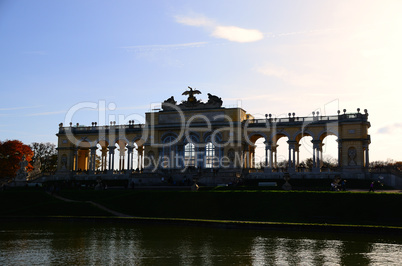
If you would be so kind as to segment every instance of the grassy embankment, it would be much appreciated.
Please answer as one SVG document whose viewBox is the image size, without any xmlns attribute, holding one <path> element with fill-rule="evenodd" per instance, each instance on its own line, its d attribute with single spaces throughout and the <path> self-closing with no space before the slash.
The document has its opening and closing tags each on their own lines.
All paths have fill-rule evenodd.
<svg viewBox="0 0 402 266">
<path fill-rule="evenodd" d="M 91 200 L 99 203 L 111 209 L 134 216 L 148 217 L 182 218 L 201 219 L 255 221 L 280 222 L 341 224 L 370 225 L 402 226 L 402 214 L 400 210 L 402 203 L 402 195 L 392 193 L 324 192 L 309 192 L 303 191 L 295 192 L 273 191 L 202 191 L 196 192 L 184 191 L 180 192 L 174 191 L 133 191 L 129 190 L 113 191 L 78 191 L 66 190 L 61 192 L 62 196 L 79 200 Z"/>
<path fill-rule="evenodd" d="M 88 203 L 78 202 L 64 202 L 49 195 L 39 188 L 12 188 L 4 191 L 0 191 L 0 200 L 1 204 L 0 211 L 0 217 L 37 217 L 60 216 L 96 216 L 109 215 L 108 213 L 99 209 Z"/>
<path fill-rule="evenodd" d="M 116 211 L 134 216 L 142 217 L 179 218 L 221 220 L 256 221 L 274 222 L 336 224 L 393 226 L 402 227 L 402 213 L 399 208 L 402 204 L 402 194 L 392 193 L 342 192 L 315 192 L 299 191 L 295 192 L 273 191 L 201 191 L 197 192 L 183 191 L 156 191 L 112 190 L 101 191 L 87 190 L 61 190 L 58 195 L 83 202 L 77 203 L 67 203 L 51 197 L 41 190 L 35 189 L 11 189 L 7 191 L 0 192 L 0 199 L 3 205 L 0 211 L 0 217 L 21 216 L 111 216 L 103 211 L 97 209 L 84 201 L 93 201 Z"/>
</svg>

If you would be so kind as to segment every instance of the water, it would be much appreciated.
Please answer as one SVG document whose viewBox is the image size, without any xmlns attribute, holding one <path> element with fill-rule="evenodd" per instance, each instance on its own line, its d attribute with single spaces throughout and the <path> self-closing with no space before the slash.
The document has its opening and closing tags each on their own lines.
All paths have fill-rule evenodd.
<svg viewBox="0 0 402 266">
<path fill-rule="evenodd" d="M 90 222 L 33 222 L 0 222 L 0 265 L 399 265 L 402 261 L 402 240 L 399 236 L 379 235 L 318 233 L 304 232 L 261 231 L 172 226 L 100 223 Z"/>
</svg>

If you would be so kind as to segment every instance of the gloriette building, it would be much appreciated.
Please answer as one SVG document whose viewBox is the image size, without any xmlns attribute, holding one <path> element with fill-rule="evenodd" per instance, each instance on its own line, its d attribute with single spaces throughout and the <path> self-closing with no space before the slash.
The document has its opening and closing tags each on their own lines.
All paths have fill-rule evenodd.
<svg viewBox="0 0 402 266">
<path fill-rule="evenodd" d="M 122 126 L 112 122 L 108 125 L 98 125 L 94 121 L 91 126 L 67 125 L 59 124 L 58 141 L 58 177 L 79 180 L 114 179 L 127 179 L 135 183 L 156 184 L 169 178 L 170 182 L 181 182 L 185 179 L 197 178 L 201 183 L 212 184 L 235 182 L 239 177 L 250 178 L 277 178 L 282 176 L 283 172 L 287 172 L 294 178 L 319 178 L 336 175 L 346 175 L 350 178 L 364 178 L 369 164 L 369 151 L 370 137 L 368 130 L 370 126 L 367 110 L 348 113 L 344 110 L 330 116 L 322 116 L 318 112 L 308 117 L 297 117 L 293 112 L 284 118 L 276 118 L 269 114 L 263 119 L 256 119 L 241 108 L 223 108 L 221 98 L 208 93 L 208 102 L 202 102 L 195 97 L 202 92 L 190 88 L 182 94 L 188 98 L 178 104 L 173 96 L 163 102 L 160 109 L 146 113 L 146 124 L 136 124 L 131 120 Z M 332 169 L 323 169 L 322 151 L 323 139 L 329 135 L 337 136 L 338 147 L 338 166 Z M 312 168 L 307 168 L 299 163 L 299 154 L 301 140 L 304 136 L 310 136 L 312 140 Z M 277 152 L 278 140 L 283 137 L 287 137 L 288 155 L 285 168 L 278 168 Z M 266 148 L 262 167 L 255 165 L 255 143 L 261 137 Z"/>
</svg>

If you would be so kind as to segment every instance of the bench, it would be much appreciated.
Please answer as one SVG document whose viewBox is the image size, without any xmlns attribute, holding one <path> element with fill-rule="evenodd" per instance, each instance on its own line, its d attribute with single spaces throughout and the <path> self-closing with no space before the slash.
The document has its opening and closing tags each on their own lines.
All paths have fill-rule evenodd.
<svg viewBox="0 0 402 266">
<path fill-rule="evenodd" d="M 277 183 L 275 182 L 260 182 L 259 181 L 258 186 L 262 186 L 275 187 L 277 186 Z"/>
</svg>

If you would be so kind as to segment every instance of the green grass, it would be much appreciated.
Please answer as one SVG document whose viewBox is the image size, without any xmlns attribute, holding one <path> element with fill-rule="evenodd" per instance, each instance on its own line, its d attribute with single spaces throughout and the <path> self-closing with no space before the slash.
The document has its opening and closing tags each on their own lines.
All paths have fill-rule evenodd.
<svg viewBox="0 0 402 266">
<path fill-rule="evenodd" d="M 0 217 L 13 217 L 17 216 L 32 217 L 61 216 L 111 216 L 110 214 L 98 209 L 84 201 L 93 201 L 119 212 L 139 217 L 172 218 L 207 220 L 222 220 L 312 224 L 364 225 L 391 226 L 402 227 L 402 213 L 399 208 L 402 204 L 402 194 L 396 193 L 341 192 L 281 191 L 250 191 L 213 190 L 196 192 L 184 191 L 157 191 L 113 190 L 98 191 L 90 190 L 61 190 L 58 195 L 81 202 L 74 203 L 64 202 L 48 195 L 41 189 L 31 188 L 15 189 L 0 191 L 0 200 L 2 204 L 0 210 Z"/>
<path fill-rule="evenodd" d="M 110 215 L 88 203 L 70 203 L 59 200 L 45 193 L 43 190 L 34 188 L 14 188 L 4 191 L 0 191 L 0 200 L 1 204 L 0 213 L 0 217 L 24 216 L 29 217 L 61 216 L 89 216 Z"/>
<path fill-rule="evenodd" d="M 394 193 L 318 192 L 298 191 L 294 192 L 274 191 L 201 191 L 197 192 L 181 191 L 143 191 L 121 190 L 100 191 L 86 190 L 77 191 L 65 190 L 60 193 L 65 197 L 80 200 L 91 200 L 117 211 L 134 216 L 147 217 L 181 218 L 198 219 L 227 220 L 276 222 L 334 224 L 376 225 L 393 226 L 402 226 L 402 214 L 399 209 L 402 204 L 402 195 Z"/>
</svg>

